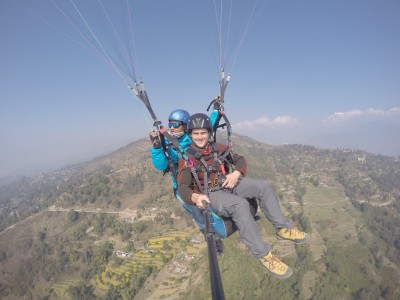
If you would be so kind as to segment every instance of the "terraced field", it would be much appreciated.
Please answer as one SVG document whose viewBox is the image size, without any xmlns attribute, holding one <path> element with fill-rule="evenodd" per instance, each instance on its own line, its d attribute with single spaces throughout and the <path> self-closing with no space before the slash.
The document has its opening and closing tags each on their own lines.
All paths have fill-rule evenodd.
<svg viewBox="0 0 400 300">
<path fill-rule="evenodd" d="M 77 285 L 79 282 L 79 280 L 71 279 L 53 285 L 52 287 L 53 291 L 54 294 L 57 299 L 66 299 L 67 297 L 67 289 L 71 287 L 72 286 Z"/>
<path fill-rule="evenodd" d="M 107 266 L 100 276 L 97 274 L 94 280 L 98 289 L 104 292 L 108 290 L 111 285 L 118 286 L 129 281 L 132 276 L 141 272 L 147 268 L 152 268 L 153 272 L 159 272 L 164 265 L 179 251 L 181 250 L 181 242 L 186 239 L 188 233 L 180 232 L 172 232 L 160 237 L 149 239 L 147 246 L 147 250 L 141 250 L 134 253 L 132 257 L 126 259 L 126 263 L 118 267 L 113 267 Z"/>
<path fill-rule="evenodd" d="M 100 275 L 96 275 L 93 281 L 96 288 L 102 294 L 104 293 L 112 286 L 116 287 L 124 283 L 127 283 L 135 274 L 139 274 L 150 267 L 153 273 L 158 273 L 170 259 L 174 257 L 178 252 L 182 250 L 182 242 L 188 237 L 188 233 L 182 232 L 172 232 L 162 236 L 149 239 L 147 246 L 147 250 L 140 250 L 136 252 L 129 258 L 127 258 L 125 263 L 118 267 L 107 266 Z M 53 295 L 56 299 L 70 299 L 67 290 L 71 287 L 79 284 L 79 280 L 75 279 L 71 279 L 52 285 Z M 191 253 L 196 252 L 196 247 L 188 246 Z"/>
</svg>

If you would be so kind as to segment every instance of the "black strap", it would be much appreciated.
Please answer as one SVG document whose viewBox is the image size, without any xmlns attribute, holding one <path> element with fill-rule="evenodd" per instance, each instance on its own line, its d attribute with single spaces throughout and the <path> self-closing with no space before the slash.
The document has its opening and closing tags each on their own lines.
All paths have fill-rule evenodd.
<svg viewBox="0 0 400 300">
<path fill-rule="evenodd" d="M 211 149 L 213 153 L 213 156 L 203 157 L 197 149 L 190 147 L 186 150 L 186 155 L 195 159 L 200 162 L 198 165 L 194 165 L 192 161 L 188 163 L 189 168 L 197 186 L 202 193 L 208 195 L 208 191 L 215 191 L 221 189 L 221 187 L 208 188 L 208 175 L 213 172 L 217 173 L 218 178 L 221 175 L 225 176 L 225 161 L 228 165 L 232 165 L 232 161 L 227 159 L 227 158 L 231 153 L 230 149 L 226 149 L 218 156 L 218 146 L 215 142 L 210 142 Z M 200 180 L 197 173 L 201 171 L 204 172 L 203 181 L 203 185 L 201 185 Z M 214 161 L 212 165 L 208 165 L 206 161 L 214 157 Z"/>
<path fill-rule="evenodd" d="M 177 138 L 176 137 L 172 135 L 161 126 L 160 126 L 159 130 L 161 143 L 165 157 L 167 158 L 168 166 L 166 170 L 165 169 L 163 175 L 171 171 L 171 175 L 175 181 L 176 183 L 177 181 L 177 173 L 175 167 L 175 166 L 170 155 L 169 156 L 168 148 L 171 147 L 177 152 L 178 152 L 181 157 L 185 157 L 185 153 Z M 167 138 L 169 143 L 167 145 L 165 139 L 166 138 Z"/>
</svg>

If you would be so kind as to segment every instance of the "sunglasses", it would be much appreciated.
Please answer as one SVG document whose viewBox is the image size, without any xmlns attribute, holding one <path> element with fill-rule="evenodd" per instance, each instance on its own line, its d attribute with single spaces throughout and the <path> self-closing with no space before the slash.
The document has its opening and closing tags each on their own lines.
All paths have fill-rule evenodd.
<svg viewBox="0 0 400 300">
<path fill-rule="evenodd" d="M 179 128 L 182 124 L 181 123 L 169 122 L 168 125 L 169 128 L 173 127 L 174 128 Z"/>
</svg>

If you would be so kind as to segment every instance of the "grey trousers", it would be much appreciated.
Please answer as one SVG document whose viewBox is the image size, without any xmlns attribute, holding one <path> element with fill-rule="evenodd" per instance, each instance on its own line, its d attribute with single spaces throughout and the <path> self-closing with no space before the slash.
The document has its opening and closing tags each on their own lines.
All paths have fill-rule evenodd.
<svg viewBox="0 0 400 300">
<path fill-rule="evenodd" d="M 262 240 L 256 223 L 250 212 L 249 202 L 246 199 L 256 198 L 261 209 L 267 218 L 276 229 L 285 228 L 289 228 L 293 225 L 283 214 L 277 198 L 271 186 L 265 180 L 243 177 L 233 190 L 227 189 L 220 190 L 209 193 L 212 208 L 222 216 L 232 218 L 238 228 L 239 234 L 241 239 L 249 249 L 250 253 L 257 257 L 264 257 L 271 249 L 270 244 Z"/>
</svg>

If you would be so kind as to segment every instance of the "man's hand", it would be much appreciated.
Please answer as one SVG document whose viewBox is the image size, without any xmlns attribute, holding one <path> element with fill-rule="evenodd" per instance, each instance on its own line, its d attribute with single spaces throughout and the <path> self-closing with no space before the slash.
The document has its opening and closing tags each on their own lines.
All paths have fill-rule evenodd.
<svg viewBox="0 0 400 300">
<path fill-rule="evenodd" d="M 220 96 L 218 96 L 213 99 L 214 100 L 214 104 L 213 109 L 216 110 L 222 110 L 222 104 L 220 98 Z"/>
<path fill-rule="evenodd" d="M 207 195 L 201 194 L 199 194 L 193 193 L 191 197 L 192 202 L 199 208 L 204 208 L 203 201 L 207 201 L 205 202 L 210 203 L 210 201 Z"/>
<path fill-rule="evenodd" d="M 235 187 L 239 179 L 241 174 L 239 171 L 235 170 L 235 171 L 229 174 L 227 174 L 225 180 L 222 185 L 223 188 L 229 188 L 231 189 Z"/>
</svg>

